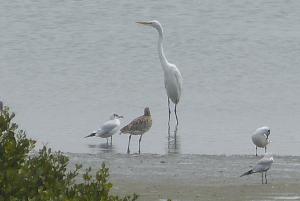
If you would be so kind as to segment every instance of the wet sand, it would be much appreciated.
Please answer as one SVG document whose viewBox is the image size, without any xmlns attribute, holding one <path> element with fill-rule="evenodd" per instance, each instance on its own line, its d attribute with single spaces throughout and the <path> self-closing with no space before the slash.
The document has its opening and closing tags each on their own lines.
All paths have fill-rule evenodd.
<svg viewBox="0 0 300 201">
<path fill-rule="evenodd" d="M 86 167 L 91 166 L 95 171 L 100 167 L 102 162 L 105 162 L 110 169 L 111 178 L 110 179 L 114 185 L 113 192 L 120 194 L 125 194 L 136 193 L 140 195 L 140 200 L 150 201 L 157 200 L 165 200 L 168 198 L 179 201 L 200 200 L 300 200 L 300 157 L 288 156 L 274 156 L 274 162 L 272 168 L 268 173 L 268 184 L 261 185 L 261 174 L 255 174 L 250 176 L 240 177 L 238 176 L 252 167 L 260 157 L 250 156 L 239 156 L 235 155 L 231 156 L 187 155 L 157 155 L 149 154 L 135 155 L 104 153 L 95 155 L 87 154 L 69 154 L 71 161 L 71 166 L 76 163 L 81 163 Z"/>
</svg>

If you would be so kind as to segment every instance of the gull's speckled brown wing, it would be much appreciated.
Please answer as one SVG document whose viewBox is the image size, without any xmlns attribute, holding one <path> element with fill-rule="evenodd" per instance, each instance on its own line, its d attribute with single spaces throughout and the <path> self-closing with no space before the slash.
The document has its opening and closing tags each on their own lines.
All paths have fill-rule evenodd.
<svg viewBox="0 0 300 201">
<path fill-rule="evenodd" d="M 123 132 L 124 134 L 128 133 L 134 135 L 140 135 L 146 132 L 150 129 L 152 125 L 152 121 L 151 116 L 144 116 L 144 115 L 137 118 L 132 121 L 127 125 L 120 130 L 122 134 Z"/>
</svg>

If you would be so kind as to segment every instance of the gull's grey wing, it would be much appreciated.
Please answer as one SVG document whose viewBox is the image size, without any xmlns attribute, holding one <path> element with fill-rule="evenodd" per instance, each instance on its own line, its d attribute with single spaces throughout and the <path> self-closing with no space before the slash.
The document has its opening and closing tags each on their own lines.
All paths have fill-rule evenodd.
<svg viewBox="0 0 300 201">
<path fill-rule="evenodd" d="M 273 162 L 273 160 L 271 160 L 268 158 L 263 158 L 260 160 L 259 161 L 253 169 L 253 172 L 263 172 L 268 170 L 269 168 L 270 170 L 271 165 Z"/>
<path fill-rule="evenodd" d="M 273 156 L 268 154 L 266 154 L 263 158 L 259 160 L 257 164 L 256 163 L 255 167 L 248 171 L 242 174 L 240 177 L 251 174 L 255 173 L 264 172 L 268 171 L 270 169 L 273 162 Z"/>
<path fill-rule="evenodd" d="M 105 122 L 102 126 L 97 132 L 97 134 L 100 134 L 109 132 L 118 127 L 120 124 L 119 125 L 116 121 L 112 120 L 108 120 L 110 121 Z"/>
</svg>

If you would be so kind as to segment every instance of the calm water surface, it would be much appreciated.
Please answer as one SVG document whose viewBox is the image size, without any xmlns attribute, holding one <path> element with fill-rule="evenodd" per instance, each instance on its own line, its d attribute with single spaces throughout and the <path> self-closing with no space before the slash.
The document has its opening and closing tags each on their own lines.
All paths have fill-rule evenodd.
<svg viewBox="0 0 300 201">
<path fill-rule="evenodd" d="M 153 127 L 142 139 L 142 152 L 163 154 L 172 152 L 179 153 L 218 154 L 250 154 L 256 152 L 250 138 L 253 131 L 259 126 L 266 125 L 271 127 L 271 143 L 269 150 L 275 154 L 284 155 L 300 155 L 300 24 L 300 1 L 295 0 L 285 1 L 242 1 L 238 0 L 200 1 L 114 1 L 76 0 L 55 1 L 13 0 L 0 3 L 0 98 L 17 113 L 16 121 L 27 131 L 29 136 L 62 151 L 81 153 L 96 153 L 105 151 L 125 154 L 128 136 L 115 135 L 112 147 L 106 147 L 106 140 L 97 138 L 83 139 L 83 137 L 98 127 L 114 112 L 125 116 L 122 126 L 143 113 L 144 106 L 149 106 L 153 116 Z M 156 50 L 157 34 L 154 29 L 138 26 L 134 21 L 156 19 L 163 23 L 165 34 L 165 50 L 168 60 L 178 66 L 184 78 L 183 94 L 178 110 L 180 121 L 175 141 L 174 135 L 175 121 L 173 117 L 168 139 L 167 113 L 167 99 L 163 83 L 163 74 Z M 137 151 L 138 137 L 133 137 L 131 151 Z"/>
</svg>

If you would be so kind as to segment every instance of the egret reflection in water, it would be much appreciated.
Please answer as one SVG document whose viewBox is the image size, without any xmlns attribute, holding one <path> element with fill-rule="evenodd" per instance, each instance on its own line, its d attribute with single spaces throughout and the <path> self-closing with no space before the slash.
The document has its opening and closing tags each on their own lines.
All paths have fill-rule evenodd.
<svg viewBox="0 0 300 201">
<path fill-rule="evenodd" d="M 178 128 L 178 124 L 176 124 L 173 131 L 171 133 L 170 125 L 168 124 L 168 153 L 176 153 L 176 154 L 180 153 L 180 139 L 178 135 L 177 136 Z"/>
</svg>

